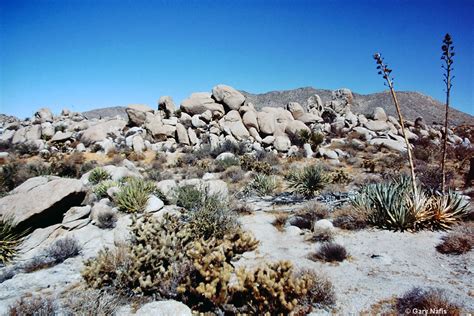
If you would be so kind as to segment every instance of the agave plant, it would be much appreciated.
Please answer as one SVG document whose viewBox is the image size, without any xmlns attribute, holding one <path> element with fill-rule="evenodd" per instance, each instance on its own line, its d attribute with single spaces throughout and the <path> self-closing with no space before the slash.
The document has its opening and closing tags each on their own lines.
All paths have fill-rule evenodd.
<svg viewBox="0 0 474 316">
<path fill-rule="evenodd" d="M 105 169 L 98 167 L 96 168 L 94 168 L 90 173 L 88 178 L 89 182 L 95 185 L 103 181 L 108 180 L 112 177 L 111 176 Z"/>
<path fill-rule="evenodd" d="M 22 231 L 18 232 L 15 226 L 10 218 L 6 220 L 2 219 L 0 221 L 0 266 L 6 265 L 8 263 L 14 258 L 17 252 L 18 248 L 21 244 L 25 235 L 27 234 L 27 231 Z"/>
<path fill-rule="evenodd" d="M 324 173 L 323 169 L 319 166 L 314 165 L 306 167 L 302 170 L 298 171 L 295 171 L 286 177 L 289 183 L 289 187 L 296 193 L 308 198 L 314 197 L 317 192 L 324 188 L 324 186 L 329 182 L 329 177 Z"/>
<path fill-rule="evenodd" d="M 454 224 L 467 214 L 469 204 L 461 196 L 454 192 L 450 191 L 446 194 L 442 195 L 436 195 L 432 197 L 429 209 L 430 216 L 429 223 L 432 229 L 436 229 L 447 230 Z"/>
<path fill-rule="evenodd" d="M 383 229 L 398 230 L 402 231 L 416 229 L 420 214 L 425 208 L 426 201 L 423 194 L 413 194 L 411 187 L 411 179 L 404 177 L 386 183 L 372 184 L 365 186 L 361 191 L 352 201 L 352 205 L 358 210 L 368 215 L 368 222 L 375 226 Z"/>
</svg>

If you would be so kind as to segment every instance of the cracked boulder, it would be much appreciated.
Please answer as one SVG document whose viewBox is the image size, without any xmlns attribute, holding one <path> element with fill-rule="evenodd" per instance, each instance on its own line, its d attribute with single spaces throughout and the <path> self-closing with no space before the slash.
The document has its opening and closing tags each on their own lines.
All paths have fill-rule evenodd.
<svg viewBox="0 0 474 316">
<path fill-rule="evenodd" d="M 11 194 L 0 199 L 0 218 L 10 218 L 17 224 L 19 229 L 30 228 L 34 229 L 47 227 L 62 222 L 64 214 L 72 207 L 81 205 L 86 195 L 86 190 L 80 180 L 55 177 L 36 177 L 28 180 L 11 192 Z"/>
</svg>

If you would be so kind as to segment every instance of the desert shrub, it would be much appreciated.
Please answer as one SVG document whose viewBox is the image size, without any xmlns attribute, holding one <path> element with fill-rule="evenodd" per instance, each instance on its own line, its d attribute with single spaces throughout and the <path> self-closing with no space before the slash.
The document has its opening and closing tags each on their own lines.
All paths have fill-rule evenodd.
<svg viewBox="0 0 474 316">
<path fill-rule="evenodd" d="M 341 245 L 337 244 L 333 242 L 327 242 L 322 244 L 316 252 L 310 255 L 310 259 L 315 260 L 319 260 L 329 262 L 340 262 L 346 259 L 348 255 L 346 249 Z"/>
<path fill-rule="evenodd" d="M 19 248 L 27 231 L 17 231 L 16 226 L 11 219 L 0 219 L 0 266 L 5 265 L 10 262 L 14 259 Z"/>
<path fill-rule="evenodd" d="M 441 191 L 442 179 L 442 174 L 441 174 L 438 166 L 435 167 L 424 164 L 418 164 L 416 170 L 417 174 L 417 178 L 425 189 L 432 191 Z M 449 186 L 454 178 L 454 173 L 448 169 L 446 172 L 446 185 Z"/>
<path fill-rule="evenodd" d="M 273 169 L 269 162 L 256 160 L 252 155 L 248 154 L 241 156 L 240 159 L 240 164 L 242 169 L 248 171 L 253 171 L 257 173 L 260 173 L 268 175 L 272 173 Z"/>
<path fill-rule="evenodd" d="M 238 156 L 241 156 L 248 152 L 248 150 L 247 145 L 243 142 L 241 142 L 235 143 L 229 140 L 227 140 L 217 146 L 218 147 L 214 149 L 210 152 L 210 156 L 214 158 L 218 156 L 220 154 L 226 152 L 230 152 Z"/>
<path fill-rule="evenodd" d="M 239 203 L 235 205 L 234 204 L 231 208 L 231 211 L 237 214 L 242 215 L 248 215 L 253 214 L 253 209 L 247 204 L 243 204 Z"/>
<path fill-rule="evenodd" d="M 349 184 L 352 179 L 348 173 L 342 169 L 339 169 L 329 174 L 329 178 L 331 183 L 342 184 Z"/>
<path fill-rule="evenodd" d="M 273 226 L 279 231 L 283 231 L 285 226 L 288 219 L 288 214 L 286 213 L 281 213 L 276 215 L 274 220 L 272 223 Z"/>
<path fill-rule="evenodd" d="M 81 177 L 84 173 L 96 167 L 96 163 L 92 161 L 86 162 L 83 154 L 75 152 L 68 156 L 64 157 L 62 154 L 58 156 L 52 157 L 51 161 L 51 165 L 52 174 L 62 177 L 77 178 Z"/>
<path fill-rule="evenodd" d="M 406 314 L 408 310 L 409 312 L 418 311 L 442 311 L 443 314 L 450 315 L 460 315 L 461 313 L 460 308 L 456 305 L 450 302 L 443 291 L 438 289 L 429 289 L 425 290 L 418 287 L 415 287 L 396 300 L 396 311 L 401 314 Z"/>
<path fill-rule="evenodd" d="M 39 149 L 38 145 L 33 142 L 23 142 L 25 143 L 21 143 L 14 145 L 14 149 L 18 154 L 22 155 L 33 156 L 38 155 L 39 151 Z"/>
<path fill-rule="evenodd" d="M 303 306 L 309 306 L 313 305 L 322 306 L 329 306 L 334 305 L 336 301 L 336 297 L 334 288 L 331 282 L 327 278 L 320 275 L 311 270 L 305 269 L 296 274 L 297 278 L 305 276 L 307 278 L 312 279 L 311 285 L 308 289 L 307 295 L 303 298 L 302 303 Z"/>
<path fill-rule="evenodd" d="M 51 297 L 29 296 L 23 296 L 13 304 L 14 305 L 9 306 L 8 315 L 11 316 L 24 316 L 28 315 L 41 316 L 45 316 L 56 315 L 59 310 L 57 305 Z"/>
<path fill-rule="evenodd" d="M 366 228 L 368 224 L 367 219 L 367 213 L 362 209 L 357 209 L 350 205 L 348 205 L 343 207 L 336 210 L 333 215 L 333 226 L 348 230 L 357 230 Z"/>
<path fill-rule="evenodd" d="M 192 153 L 185 153 L 185 154 L 179 157 L 176 162 L 176 167 L 186 167 L 193 166 L 196 164 L 198 160 L 196 156 Z"/>
<path fill-rule="evenodd" d="M 56 241 L 42 252 L 42 254 L 36 256 L 24 264 L 22 268 L 27 272 L 31 272 L 46 268 L 51 267 L 58 264 L 63 262 L 67 259 L 76 256 L 80 254 L 82 248 L 78 242 L 75 238 L 66 237 Z"/>
<path fill-rule="evenodd" d="M 235 213 L 231 212 L 220 197 L 216 195 L 205 196 L 204 202 L 201 207 L 198 208 L 187 214 L 186 218 L 189 222 L 191 229 L 193 239 L 202 238 L 207 239 L 213 237 L 221 239 L 225 235 L 235 231 L 239 227 Z"/>
<path fill-rule="evenodd" d="M 474 246 L 474 225 L 471 223 L 466 223 L 455 228 L 446 235 L 442 237 L 442 242 L 435 247 L 440 253 L 447 254 L 460 255 L 469 252 Z"/>
<path fill-rule="evenodd" d="M 114 295 L 105 291 L 101 291 L 93 289 L 81 289 L 68 292 L 64 299 L 62 308 L 67 315 L 96 315 L 101 316 L 114 315 L 120 306 L 124 304 L 124 300 L 120 296 Z"/>
<path fill-rule="evenodd" d="M 112 187 L 119 187 L 120 185 L 118 182 L 110 180 L 106 180 L 100 182 L 92 188 L 94 194 L 100 199 L 106 197 L 107 197 L 107 190 Z"/>
<path fill-rule="evenodd" d="M 221 179 L 228 179 L 233 183 L 237 183 L 241 181 L 245 176 L 245 172 L 239 167 L 241 166 L 233 166 L 226 169 L 221 176 Z"/>
<path fill-rule="evenodd" d="M 303 146 L 306 143 L 310 144 L 313 150 L 316 150 L 318 146 L 322 144 L 324 141 L 324 134 L 317 132 L 312 132 L 305 130 L 300 130 L 298 134 L 294 135 L 291 136 L 291 140 L 292 144 L 299 146 Z"/>
<path fill-rule="evenodd" d="M 115 212 L 111 210 L 105 210 L 101 212 L 100 211 L 98 215 L 97 216 L 96 226 L 103 229 L 110 229 L 115 227 L 117 221 L 117 217 Z"/>
<path fill-rule="evenodd" d="M 255 152 L 255 159 L 260 162 L 265 162 L 269 164 L 271 166 L 277 166 L 280 162 L 278 156 L 278 154 L 273 153 L 275 152 L 267 151 L 262 149 Z"/>
<path fill-rule="evenodd" d="M 35 161 L 25 164 L 18 162 L 12 162 L 4 165 L 0 167 L 0 194 L 4 195 L 15 188 L 23 183 L 27 180 L 33 177 L 40 176 L 49 175 L 53 174 L 53 170 L 46 164 L 41 161 Z"/>
<path fill-rule="evenodd" d="M 275 177 L 266 175 L 264 174 L 256 174 L 253 180 L 246 186 L 245 191 L 247 193 L 251 193 L 255 194 L 259 196 L 264 196 L 269 195 L 273 193 L 277 187 L 277 183 Z"/>
<path fill-rule="evenodd" d="M 312 233 L 305 239 L 306 241 L 315 242 L 332 242 L 334 239 L 334 232 L 330 229 L 321 229 L 323 230 L 319 230 Z"/>
<path fill-rule="evenodd" d="M 239 164 L 239 159 L 235 158 L 228 158 L 224 159 L 215 161 L 214 172 L 220 172 L 224 171 L 233 166 L 238 166 Z"/>
<path fill-rule="evenodd" d="M 129 178 L 128 181 L 121 186 L 120 190 L 115 197 L 115 201 L 120 210 L 125 212 L 130 213 L 142 212 L 145 208 L 150 194 L 154 194 L 160 197 L 164 196 L 159 191 L 156 186 L 154 182 L 145 180 L 138 178 Z"/>
<path fill-rule="evenodd" d="M 301 170 L 290 171 L 290 174 L 286 177 L 289 183 L 289 187 L 293 190 L 294 193 L 304 196 L 305 198 L 309 198 L 314 197 L 317 192 L 324 188 L 324 187 L 328 182 L 328 178 L 321 167 L 313 165 L 305 168 Z"/>
<path fill-rule="evenodd" d="M 204 203 L 206 196 L 205 191 L 195 186 L 191 185 L 183 185 L 185 186 L 180 186 L 175 189 L 174 194 L 174 201 L 176 205 L 184 208 L 191 211 L 201 208 Z"/>
<path fill-rule="evenodd" d="M 103 181 L 108 180 L 111 178 L 110 174 L 105 170 L 103 168 L 97 167 L 91 171 L 88 178 L 89 182 L 95 185 Z"/>
<path fill-rule="evenodd" d="M 329 214 L 327 206 L 324 205 L 318 202 L 312 201 L 310 201 L 305 204 L 302 208 L 297 211 L 297 215 L 307 218 L 309 221 L 313 222 L 322 219 L 327 218 Z"/>
<path fill-rule="evenodd" d="M 315 284 L 318 280 L 314 278 L 313 274 L 306 273 L 294 274 L 292 264 L 288 261 L 281 261 L 279 262 L 267 264 L 252 271 L 247 270 L 244 268 L 237 270 L 237 285 L 232 289 L 233 295 L 232 301 L 235 306 L 239 308 L 245 307 L 247 312 L 254 314 L 285 315 L 289 314 L 306 303 L 309 303 L 311 290 L 316 290 Z"/>
</svg>

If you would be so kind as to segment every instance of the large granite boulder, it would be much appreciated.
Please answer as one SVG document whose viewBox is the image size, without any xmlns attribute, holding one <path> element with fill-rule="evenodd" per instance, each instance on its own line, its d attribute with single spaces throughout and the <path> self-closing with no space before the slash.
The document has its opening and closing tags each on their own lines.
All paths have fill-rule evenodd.
<svg viewBox="0 0 474 316">
<path fill-rule="evenodd" d="M 127 121 L 120 119 L 114 119 L 116 120 L 111 120 L 103 122 L 100 122 L 86 129 L 81 136 L 81 140 L 85 145 L 89 145 L 98 142 L 102 141 L 106 138 L 109 133 L 113 133 L 114 134 L 119 135 L 121 130 L 127 125 Z"/>
<path fill-rule="evenodd" d="M 48 122 L 53 122 L 53 114 L 50 109 L 46 108 L 40 108 L 34 115 L 34 116 L 37 122 L 41 123 Z"/>
<path fill-rule="evenodd" d="M 10 195 L 0 199 L 0 217 L 5 218 L 10 218 L 22 228 L 26 228 L 30 227 L 39 228 L 45 227 L 62 222 L 64 213 L 74 206 L 79 206 L 85 198 L 86 190 L 80 180 L 55 177 L 36 177 L 30 179 L 12 191 Z"/>
<path fill-rule="evenodd" d="M 201 114 L 208 110 L 209 110 L 213 113 L 218 112 L 222 115 L 225 113 L 223 105 L 218 103 L 212 98 L 210 93 L 204 92 L 200 92 L 198 93 L 194 93 L 188 98 L 182 101 L 181 106 L 180 105 L 181 110 L 191 115 Z"/>
<path fill-rule="evenodd" d="M 247 129 L 243 123 L 241 118 L 239 112 L 235 110 L 232 110 L 223 117 L 219 122 L 220 125 L 222 129 L 229 129 L 232 135 L 238 140 L 247 139 L 250 135 Z"/>
<path fill-rule="evenodd" d="M 261 132 L 265 134 L 270 135 L 274 133 L 275 131 L 276 119 L 274 114 L 273 113 L 263 112 L 258 112 L 257 115 L 258 126 L 259 126 Z"/>
<path fill-rule="evenodd" d="M 212 90 L 212 95 L 214 99 L 218 102 L 226 105 L 229 109 L 234 110 L 238 110 L 242 106 L 245 101 L 245 97 L 238 91 L 231 87 L 226 85 L 221 84 L 216 86 Z"/>
<path fill-rule="evenodd" d="M 140 104 L 137 104 L 133 105 L 129 105 L 126 110 L 126 112 L 129 118 L 129 120 L 132 124 L 131 125 L 141 126 L 145 122 L 146 118 L 146 113 L 152 113 L 153 109 L 147 105 Z"/>
</svg>

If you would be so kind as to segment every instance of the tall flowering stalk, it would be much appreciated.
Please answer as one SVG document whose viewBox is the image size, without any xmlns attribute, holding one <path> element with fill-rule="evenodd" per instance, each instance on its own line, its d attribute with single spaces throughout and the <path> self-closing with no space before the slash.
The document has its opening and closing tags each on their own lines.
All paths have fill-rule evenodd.
<svg viewBox="0 0 474 316">
<path fill-rule="evenodd" d="M 445 63 L 441 66 L 445 71 L 443 80 L 446 86 L 446 94 L 445 115 L 443 145 L 443 150 L 441 167 L 442 177 L 442 192 L 444 196 L 446 189 L 446 173 L 445 169 L 446 161 L 447 146 L 448 126 L 448 120 L 450 97 L 450 93 L 452 86 L 452 81 L 455 77 L 450 74 L 453 70 L 452 66 L 453 62 L 453 56 L 455 55 L 453 43 L 451 36 L 448 34 L 446 34 L 443 41 L 442 50 L 442 54 L 441 58 Z"/>
<path fill-rule="evenodd" d="M 418 191 L 416 181 L 415 172 L 412 154 L 405 127 L 400 107 L 395 91 L 393 87 L 393 78 L 391 75 L 392 69 L 389 69 L 387 64 L 384 61 L 380 53 L 377 53 L 373 56 L 377 64 L 378 74 L 382 75 L 386 82 L 387 83 L 383 83 L 388 86 L 395 105 L 404 138 L 406 145 L 409 162 L 411 173 L 412 186 L 413 192 L 415 197 L 418 197 Z"/>
</svg>

